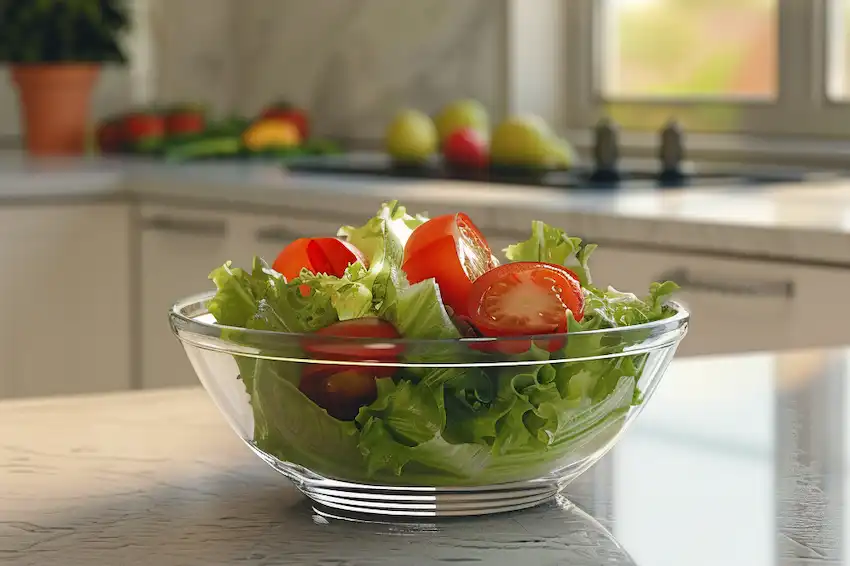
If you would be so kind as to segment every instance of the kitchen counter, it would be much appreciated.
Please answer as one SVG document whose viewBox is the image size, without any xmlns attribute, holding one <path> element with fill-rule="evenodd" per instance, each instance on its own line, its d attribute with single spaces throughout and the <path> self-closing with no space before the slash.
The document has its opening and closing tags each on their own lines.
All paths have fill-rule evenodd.
<svg viewBox="0 0 850 566">
<path fill-rule="evenodd" d="M 70 160 L 27 162 L 16 156 L 0 158 L 0 204 L 63 203 L 122 200 L 173 205 L 237 208 L 252 212 L 312 213 L 346 221 L 362 221 L 382 200 L 397 198 L 412 208 L 423 207 L 432 213 L 462 209 L 475 213 L 491 232 L 515 234 L 533 218 L 555 222 L 596 242 L 696 253 L 774 260 L 787 260 L 818 265 L 850 266 L 850 180 L 813 176 L 810 182 L 799 184 L 691 189 L 569 190 L 442 181 L 293 174 L 271 164 L 213 164 L 173 165 L 135 160 Z"/>
<path fill-rule="evenodd" d="M 0 562 L 8 566 L 189 565 L 243 564 L 260 566 L 324 564 L 371 565 L 483 564 L 584 565 L 616 564 L 713 566 L 794 565 L 838 565 L 850 562 L 850 500 L 847 431 L 850 427 L 850 348 L 675 360 L 648 407 L 614 450 L 565 491 L 566 497 L 528 511 L 486 518 L 403 525 L 359 524 L 316 515 L 293 487 L 242 446 L 200 388 L 0 402 Z"/>
</svg>

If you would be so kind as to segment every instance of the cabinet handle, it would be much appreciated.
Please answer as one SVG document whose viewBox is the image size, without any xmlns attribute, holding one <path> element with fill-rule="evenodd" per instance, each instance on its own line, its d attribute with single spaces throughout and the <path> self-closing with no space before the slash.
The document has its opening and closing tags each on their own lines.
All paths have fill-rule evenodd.
<svg viewBox="0 0 850 566">
<path fill-rule="evenodd" d="M 700 291 L 725 295 L 769 297 L 777 297 L 789 299 L 795 298 L 796 290 L 795 282 L 791 280 L 739 282 L 699 277 L 694 275 L 686 268 L 676 268 L 662 274 L 657 280 L 661 281 L 668 280 L 676 283 L 684 290 Z"/>
<path fill-rule="evenodd" d="M 285 243 L 289 243 L 295 240 L 303 237 L 303 235 L 284 227 L 276 226 L 271 226 L 258 229 L 255 236 L 258 241 L 262 242 Z"/>
<path fill-rule="evenodd" d="M 166 216 L 153 216 L 142 220 L 143 229 L 180 234 L 202 236 L 224 237 L 227 233 L 227 226 L 224 220 L 195 219 L 177 218 Z"/>
</svg>

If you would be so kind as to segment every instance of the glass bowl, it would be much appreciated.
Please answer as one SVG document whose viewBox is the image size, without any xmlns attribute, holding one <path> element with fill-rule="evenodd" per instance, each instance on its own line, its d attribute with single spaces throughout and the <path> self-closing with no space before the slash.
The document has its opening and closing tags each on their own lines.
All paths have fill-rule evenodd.
<svg viewBox="0 0 850 566">
<path fill-rule="evenodd" d="M 212 292 L 180 301 L 170 311 L 170 322 L 200 380 L 234 430 L 260 458 L 289 479 L 320 508 L 355 515 L 395 517 L 424 517 L 478 515 L 531 507 L 551 498 L 601 458 L 615 443 L 632 419 L 646 406 L 687 330 L 689 315 L 679 303 L 669 303 L 676 313 L 670 318 L 637 326 L 536 337 L 478 338 L 455 340 L 385 340 L 293 334 L 229 327 L 216 324 L 206 307 Z"/>
</svg>

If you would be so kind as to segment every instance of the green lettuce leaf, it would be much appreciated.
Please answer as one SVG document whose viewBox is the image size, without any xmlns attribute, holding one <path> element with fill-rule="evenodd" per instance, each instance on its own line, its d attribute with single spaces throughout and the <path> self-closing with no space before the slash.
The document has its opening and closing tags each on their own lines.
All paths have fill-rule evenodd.
<svg viewBox="0 0 850 566">
<path fill-rule="evenodd" d="M 217 293 L 207 304 L 208 310 L 215 318 L 219 324 L 240 327 L 246 327 L 248 321 L 256 315 L 260 302 L 266 298 L 278 296 L 284 282 L 281 276 L 269 268 L 261 258 L 255 258 L 251 272 L 238 268 L 233 268 L 230 261 L 212 271 L 209 277 L 216 285 Z"/>
<path fill-rule="evenodd" d="M 438 286 L 432 278 L 399 290 L 392 305 L 388 305 L 384 312 L 387 318 L 405 338 L 418 339 L 451 340 L 461 338 L 460 333 L 452 321 L 441 299 Z"/>
<path fill-rule="evenodd" d="M 412 216 L 396 200 L 382 205 L 376 216 L 360 227 L 344 226 L 339 229 L 337 236 L 345 239 L 360 250 L 366 257 L 370 266 L 389 262 L 400 266 L 402 262 L 404 246 L 415 228 L 427 221 L 427 217 L 420 215 Z"/>
<path fill-rule="evenodd" d="M 446 441 L 441 434 L 447 420 L 441 388 L 433 389 L 422 383 L 418 384 L 403 380 L 397 384 L 391 379 L 380 379 L 378 383 L 378 399 L 369 406 L 361 409 L 357 419 L 362 428 L 359 445 L 369 474 L 385 473 L 397 477 L 412 467 L 411 473 L 424 474 L 443 473 L 458 477 L 472 477 L 483 469 L 489 459 L 487 447 L 471 444 L 457 444 Z"/>
<path fill-rule="evenodd" d="M 441 300 L 437 284 L 431 279 L 413 285 L 399 291 L 396 300 L 383 314 L 405 338 L 425 340 L 446 340 L 444 344 L 412 344 L 406 347 L 403 360 L 409 363 L 438 364 L 469 363 L 481 357 L 474 351 L 463 346 L 458 342 L 461 336 Z M 407 368 L 407 374 L 414 380 L 434 389 L 446 387 L 451 391 L 459 390 L 481 399 L 489 400 L 492 396 L 494 387 L 491 381 L 481 369 L 473 367 L 450 367 L 421 367 Z"/>
<path fill-rule="evenodd" d="M 368 474 L 372 476 L 389 474 L 389 476 L 404 477 L 408 481 L 421 484 L 445 485 L 452 482 L 446 476 L 461 480 L 481 477 L 490 460 L 489 450 L 486 446 L 471 444 L 451 444 L 439 435 L 421 444 L 410 446 L 400 443 L 394 438 L 384 422 L 378 419 L 370 418 L 361 431 L 359 445 L 367 463 Z"/>
<path fill-rule="evenodd" d="M 323 274 L 314 274 L 305 269 L 292 283 L 296 285 L 305 285 L 311 288 L 311 296 L 305 298 L 306 302 L 325 299 L 329 302 L 336 313 L 338 320 L 343 321 L 365 317 L 373 313 L 373 296 L 371 286 L 374 281 L 368 277 L 368 273 L 359 262 L 348 267 L 342 278 Z"/>
<path fill-rule="evenodd" d="M 397 293 L 408 286 L 406 276 L 401 268 L 404 254 L 404 247 L 413 229 L 428 220 L 422 215 L 411 216 L 396 200 L 382 205 L 376 216 L 372 218 L 364 225 L 358 228 L 347 226 L 340 228 L 337 235 L 356 247 L 365 255 L 369 265 L 368 270 L 358 263 L 349 268 L 351 277 L 370 289 L 375 313 L 383 318 L 396 301 Z"/>
<path fill-rule="evenodd" d="M 592 323 L 594 318 L 601 319 L 605 327 L 614 327 L 631 326 L 654 321 L 669 317 L 673 314 L 672 309 L 665 308 L 665 303 L 679 287 L 676 283 L 668 281 L 663 283 L 653 283 L 650 288 L 650 294 L 642 300 L 632 293 L 622 292 L 610 287 L 606 291 L 593 287 L 585 289 L 585 315 Z"/>
<path fill-rule="evenodd" d="M 595 243 L 583 246 L 580 238 L 567 236 L 566 232 L 548 225 L 540 221 L 532 221 L 532 235 L 528 240 L 507 247 L 504 251 L 510 261 L 543 262 L 566 266 L 576 273 L 582 286 L 586 287 L 592 283 L 588 263 L 589 257 L 596 248 Z"/>
<path fill-rule="evenodd" d="M 396 441 L 409 446 L 413 446 L 424 443 L 438 435 L 445 425 L 446 416 L 440 389 L 432 389 L 426 386 L 416 385 L 409 381 L 401 380 L 397 385 L 392 379 L 386 378 L 377 380 L 378 399 L 370 405 L 362 408 L 356 420 L 360 425 L 364 425 L 372 418 L 382 420 L 386 428 Z"/>
<path fill-rule="evenodd" d="M 260 359 L 256 361 L 253 379 L 252 403 L 255 417 L 255 442 L 259 448 L 283 460 L 293 462 L 329 475 L 352 479 L 365 477 L 365 468 L 358 446 L 359 431 L 354 423 L 337 420 L 302 394 L 297 387 L 301 364 L 269 361 Z"/>
</svg>

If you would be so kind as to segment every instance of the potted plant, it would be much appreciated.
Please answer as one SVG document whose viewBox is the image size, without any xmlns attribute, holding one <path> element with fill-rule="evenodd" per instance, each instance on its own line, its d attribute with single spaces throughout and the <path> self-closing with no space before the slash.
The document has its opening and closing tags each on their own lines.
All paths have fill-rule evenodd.
<svg viewBox="0 0 850 566">
<path fill-rule="evenodd" d="M 80 154 L 85 150 L 91 95 L 104 62 L 124 63 L 127 59 L 120 45 L 120 35 L 129 28 L 129 11 L 125 0 L 28 0 L 24 1 L 0 1 L 0 63 L 9 63 L 12 80 L 18 91 L 27 151 L 33 155 Z"/>
</svg>

